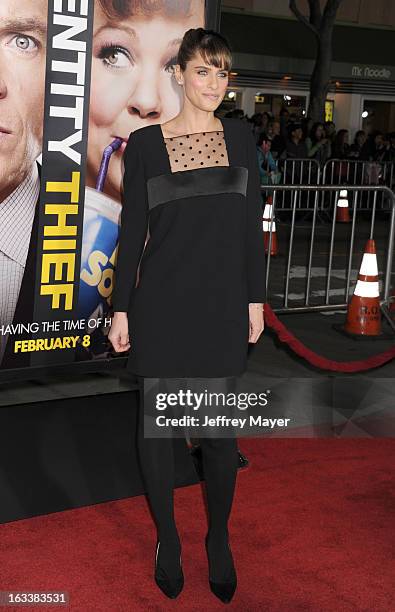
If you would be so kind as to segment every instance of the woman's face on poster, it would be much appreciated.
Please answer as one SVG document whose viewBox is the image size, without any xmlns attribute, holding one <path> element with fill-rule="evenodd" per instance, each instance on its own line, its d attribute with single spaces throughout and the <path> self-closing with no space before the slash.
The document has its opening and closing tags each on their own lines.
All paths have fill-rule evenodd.
<svg viewBox="0 0 395 612">
<path fill-rule="evenodd" d="M 96 0 L 94 26 L 89 128 L 87 182 L 94 186 L 104 149 L 117 137 L 123 139 L 124 143 L 111 157 L 104 191 L 119 201 L 122 176 L 122 156 L 129 134 L 142 126 L 155 123 L 162 123 L 177 115 L 181 108 L 182 96 L 182 89 L 176 82 L 173 71 L 179 46 L 186 29 L 204 26 L 204 2 L 192 2 L 193 14 L 168 17 L 164 14 L 148 16 L 136 15 L 117 21 L 109 21 L 98 0 Z"/>
</svg>

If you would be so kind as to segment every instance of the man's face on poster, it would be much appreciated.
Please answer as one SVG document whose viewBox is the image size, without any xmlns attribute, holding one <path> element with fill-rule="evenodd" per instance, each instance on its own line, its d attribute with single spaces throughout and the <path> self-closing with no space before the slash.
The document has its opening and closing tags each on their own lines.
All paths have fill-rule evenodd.
<svg viewBox="0 0 395 612">
<path fill-rule="evenodd" d="M 35 159 L 40 155 L 42 147 L 45 76 L 47 14 L 47 0 L 0 0 L 0 203 L 21 183 L 30 171 Z"/>
<path fill-rule="evenodd" d="M 177 115 L 181 107 L 182 91 L 174 79 L 173 70 L 181 40 L 189 28 L 204 27 L 204 2 L 197 0 L 188 3 L 189 12 L 171 15 L 161 14 L 144 15 L 138 14 L 109 21 L 98 0 L 95 5 L 88 147 L 88 183 L 94 186 L 104 149 L 117 137 L 124 139 L 125 143 L 111 158 L 105 189 L 108 194 L 119 200 L 122 175 L 121 160 L 128 136 L 133 131 L 145 125 L 164 122 Z"/>
</svg>

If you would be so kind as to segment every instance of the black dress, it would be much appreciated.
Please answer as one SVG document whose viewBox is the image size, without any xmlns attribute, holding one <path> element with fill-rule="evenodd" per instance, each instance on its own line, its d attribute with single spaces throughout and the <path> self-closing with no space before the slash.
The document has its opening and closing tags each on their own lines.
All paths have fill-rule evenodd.
<svg viewBox="0 0 395 612">
<path fill-rule="evenodd" d="M 127 311 L 131 346 L 127 367 L 128 371 L 143 377 L 232 377 L 242 374 L 246 367 L 249 331 L 249 303 L 265 302 L 265 256 L 262 229 L 262 210 L 258 164 L 254 139 L 249 126 L 238 119 L 222 118 L 222 131 L 202 132 L 164 139 L 160 124 L 146 126 L 131 133 L 124 154 L 123 204 L 120 235 L 112 299 L 114 311 Z M 138 286 L 136 283 L 139 263 Z M 149 238 L 145 245 L 148 230 Z"/>
</svg>

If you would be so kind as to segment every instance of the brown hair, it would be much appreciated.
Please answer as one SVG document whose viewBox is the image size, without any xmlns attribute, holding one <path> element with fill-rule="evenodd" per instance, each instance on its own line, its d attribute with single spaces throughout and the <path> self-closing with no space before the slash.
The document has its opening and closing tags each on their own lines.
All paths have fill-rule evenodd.
<svg viewBox="0 0 395 612">
<path fill-rule="evenodd" d="M 193 12 L 191 6 L 191 0 L 99 0 L 101 7 L 109 19 L 123 19 L 135 15 L 152 16 L 158 13 L 163 13 L 169 17 L 189 16 Z"/>
<path fill-rule="evenodd" d="M 215 31 L 201 28 L 192 28 L 187 31 L 184 36 L 179 49 L 177 62 L 180 66 L 181 70 L 185 71 L 187 62 L 191 60 L 197 53 L 200 53 L 205 62 L 218 68 L 223 68 L 229 71 L 232 65 L 232 53 L 228 41 L 222 35 Z"/>
</svg>

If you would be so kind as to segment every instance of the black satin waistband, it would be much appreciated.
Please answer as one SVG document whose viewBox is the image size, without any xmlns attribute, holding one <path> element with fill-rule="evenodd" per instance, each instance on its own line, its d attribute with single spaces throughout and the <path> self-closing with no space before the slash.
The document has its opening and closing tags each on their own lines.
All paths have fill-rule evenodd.
<svg viewBox="0 0 395 612">
<path fill-rule="evenodd" d="M 164 174 L 149 178 L 147 184 L 148 201 L 150 210 L 160 204 L 180 199 L 197 196 L 212 195 L 223 193 L 238 193 L 246 196 L 247 191 L 248 171 L 247 167 L 237 166 L 215 167 L 210 167 L 176 172 L 171 174 Z"/>
</svg>

